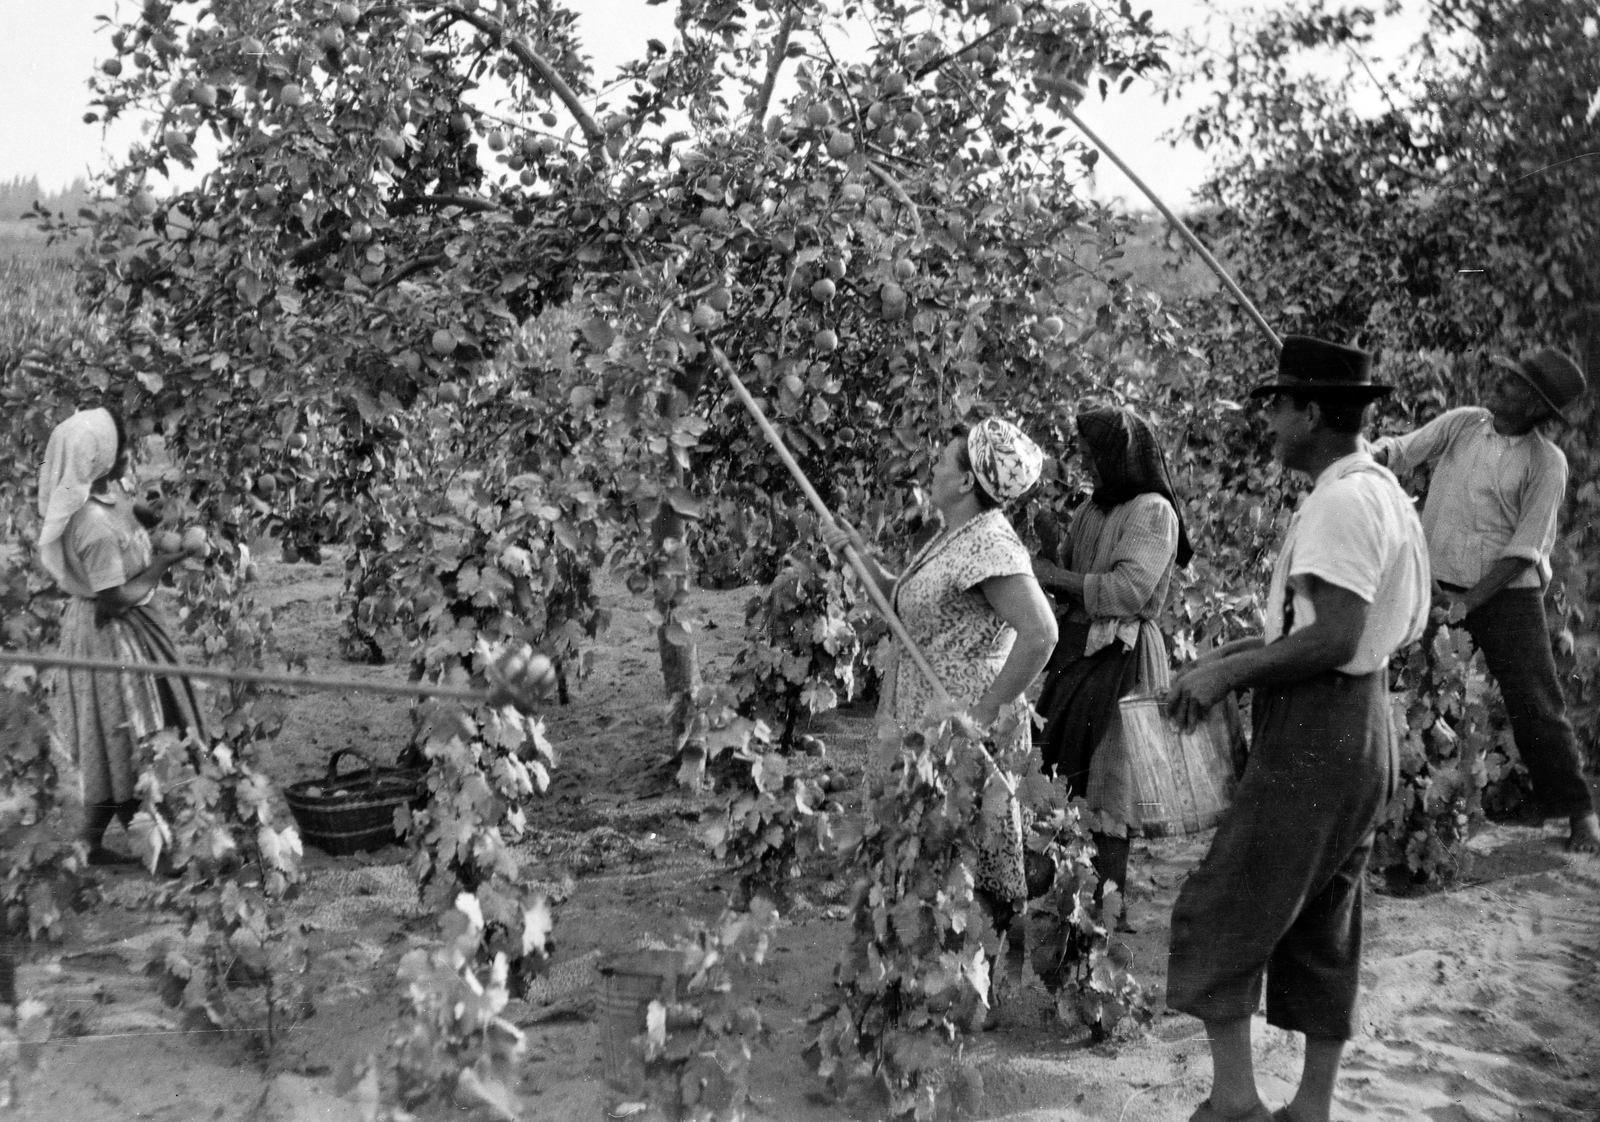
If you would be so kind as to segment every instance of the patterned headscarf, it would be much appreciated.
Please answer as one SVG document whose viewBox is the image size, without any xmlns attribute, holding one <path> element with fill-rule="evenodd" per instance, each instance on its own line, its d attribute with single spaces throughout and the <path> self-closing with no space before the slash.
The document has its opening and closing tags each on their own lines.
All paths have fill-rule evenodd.
<svg viewBox="0 0 1600 1122">
<path fill-rule="evenodd" d="M 56 427 L 49 438 L 39 480 L 38 509 L 43 522 L 37 539 L 41 563 L 63 590 L 74 596 L 93 598 L 95 593 L 67 574 L 61 539 L 71 518 L 88 503 L 93 482 L 110 471 L 116 459 L 118 443 L 116 423 L 109 411 L 102 408 L 77 412 Z"/>
<path fill-rule="evenodd" d="M 1082 411 L 1075 418 L 1079 434 L 1101 477 L 1090 501 L 1106 511 L 1144 493 L 1159 494 L 1168 501 L 1178 516 L 1179 537 L 1176 561 L 1179 568 L 1188 565 L 1193 553 L 1166 460 L 1152 426 L 1131 409 L 1103 407 Z"/>
<path fill-rule="evenodd" d="M 999 502 L 1005 502 L 1019 497 L 1031 489 L 1040 478 L 1043 461 L 1042 449 L 1014 424 L 991 416 L 972 426 L 967 435 L 968 457 L 978 484 L 987 495 Z"/>
</svg>

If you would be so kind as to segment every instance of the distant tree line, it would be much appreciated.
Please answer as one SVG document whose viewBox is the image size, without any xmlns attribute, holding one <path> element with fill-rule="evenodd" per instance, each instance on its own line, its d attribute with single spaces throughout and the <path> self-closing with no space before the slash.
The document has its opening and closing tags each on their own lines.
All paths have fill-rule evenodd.
<svg viewBox="0 0 1600 1122">
<path fill-rule="evenodd" d="M 50 193 L 43 190 L 36 176 L 24 178 L 19 176 L 8 182 L 0 181 L 0 221 L 12 221 L 25 217 L 37 201 L 53 211 L 75 212 L 78 208 L 88 205 L 92 198 L 92 190 L 87 180 L 79 177 L 60 191 Z"/>
</svg>

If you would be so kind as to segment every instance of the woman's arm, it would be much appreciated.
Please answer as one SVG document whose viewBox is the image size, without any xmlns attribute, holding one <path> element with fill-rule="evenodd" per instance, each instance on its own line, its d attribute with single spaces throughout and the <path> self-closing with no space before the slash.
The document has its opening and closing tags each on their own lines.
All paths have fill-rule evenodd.
<svg viewBox="0 0 1600 1122">
<path fill-rule="evenodd" d="M 1000 618 L 1016 631 L 1017 638 L 1000 672 L 969 713 L 980 726 L 989 727 L 997 720 L 1001 709 L 1022 695 L 1048 662 L 1058 637 L 1055 618 L 1037 581 L 1027 573 L 988 578 L 980 586 L 989 604 Z"/>
<path fill-rule="evenodd" d="M 100 591 L 96 599 L 98 614 L 102 617 L 118 617 L 144 600 L 158 587 L 161 580 L 172 567 L 189 555 L 187 551 L 181 550 L 175 553 L 155 553 L 149 565 L 133 578 L 122 584 Z"/>
<path fill-rule="evenodd" d="M 1032 561 L 1035 580 L 1043 588 L 1053 592 L 1062 592 L 1079 600 L 1083 598 L 1084 576 L 1041 557 Z"/>
</svg>

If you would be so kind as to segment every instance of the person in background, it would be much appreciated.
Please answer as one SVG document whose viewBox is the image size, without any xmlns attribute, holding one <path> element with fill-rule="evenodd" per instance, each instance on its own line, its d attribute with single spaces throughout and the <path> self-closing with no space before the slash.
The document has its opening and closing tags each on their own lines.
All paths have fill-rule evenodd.
<svg viewBox="0 0 1600 1122">
<path fill-rule="evenodd" d="M 1036 707 L 1046 723 L 1035 735 L 1045 771 L 1064 780 L 1069 796 L 1084 796 L 1095 816 L 1092 831 L 1101 886 L 1117 885 L 1123 901 L 1118 927 L 1128 932 L 1126 882 L 1131 830 L 1140 828 L 1126 752 L 1119 740 L 1118 700 L 1131 693 L 1164 695 L 1171 684 L 1167 647 L 1155 621 L 1167 598 L 1175 569 L 1188 564 L 1193 555 L 1164 456 L 1152 426 L 1130 409 L 1105 407 L 1082 411 L 1075 420 L 1094 494 L 1075 513 L 1059 561 L 1041 557 L 1033 565 L 1040 584 L 1070 605 L 1058 615 L 1059 639 Z"/>
<path fill-rule="evenodd" d="M 130 451 L 124 426 L 110 411 L 102 408 L 79 411 L 53 429 L 39 476 L 38 507 L 42 520 L 38 541 L 40 562 L 69 598 L 61 620 L 61 655 L 144 663 L 178 663 L 177 652 L 166 623 L 152 602 L 161 579 L 187 553 L 156 553 L 120 481 L 128 467 Z M 206 736 L 205 716 L 187 678 L 67 669 L 58 673 L 53 706 L 58 731 L 81 772 L 85 820 L 81 831 L 91 865 L 131 864 L 138 859 L 106 848 L 103 837 L 114 818 L 128 826 L 136 809 L 137 745 L 141 739 L 169 727 Z"/>
<path fill-rule="evenodd" d="M 1370 380 L 1370 357 L 1361 350 L 1303 336 L 1284 338 L 1277 380 L 1252 391 L 1266 399 L 1267 431 L 1280 464 L 1315 481 L 1287 529 L 1269 585 L 1264 635 L 1227 644 L 1194 661 L 1172 684 L 1167 712 L 1189 728 L 1232 690 L 1251 687 L 1254 734 L 1247 766 L 1207 854 L 1182 885 L 1172 916 L 1166 1004 L 1203 1021 L 1213 1057 L 1213 1087 L 1191 1122 L 1328 1122 L 1343 1048 L 1356 1031 L 1361 959 L 1363 881 L 1378 822 L 1398 786 L 1398 753 L 1390 711 L 1387 663 L 1394 652 L 1420 637 L 1428 618 L 1430 582 L 1426 541 L 1413 505 L 1392 474 L 1359 448 L 1366 404 L 1389 390 Z M 1273 1115 L 1261 1101 L 1252 1068 L 1251 1023 L 1265 983 L 1268 1023 L 1306 1035 L 1303 1075 L 1293 1100 Z"/>
<path fill-rule="evenodd" d="M 1600 823 L 1556 672 L 1543 603 L 1567 476 L 1567 459 L 1545 432 L 1587 389 L 1582 372 L 1568 356 L 1548 347 L 1519 362 L 1502 359 L 1481 407 L 1456 407 L 1409 434 L 1379 439 L 1370 446 L 1372 456 L 1402 478 L 1424 464 L 1433 468 L 1423 515 L 1438 605 L 1462 604 L 1465 624 L 1504 697 L 1517 749 L 1526 765 L 1539 811 L 1546 817 L 1566 817 L 1570 823 L 1569 850 L 1600 854 Z"/>
<path fill-rule="evenodd" d="M 1029 554 L 1001 508 L 1031 490 L 1041 474 L 1043 452 L 1015 424 L 990 417 L 948 441 L 933 469 L 929 496 L 942 518 L 942 528 L 897 575 L 870 557 L 861 536 L 844 522 L 824 531 L 824 543 L 837 553 L 852 544 L 950 696 L 982 730 L 992 730 L 994 755 L 1000 764 L 1018 772 L 1031 747 L 1030 711 L 1024 692 L 1047 663 L 1058 637 L 1055 619 L 1033 573 Z M 1021 814 L 1015 800 L 990 773 L 983 797 L 975 884 L 1000 933 L 1027 901 Z M 936 704 L 934 690 L 914 663 L 899 651 L 885 675 L 879 711 L 909 730 L 928 718 Z"/>
</svg>

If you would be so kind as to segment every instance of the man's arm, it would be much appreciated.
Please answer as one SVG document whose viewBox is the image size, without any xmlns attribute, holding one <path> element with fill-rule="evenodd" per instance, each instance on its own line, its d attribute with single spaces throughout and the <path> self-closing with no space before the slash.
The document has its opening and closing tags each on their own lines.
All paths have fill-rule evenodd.
<svg viewBox="0 0 1600 1122">
<path fill-rule="evenodd" d="M 1420 428 L 1406 434 L 1381 438 L 1367 443 L 1367 450 L 1377 462 L 1386 466 L 1398 477 L 1403 477 L 1424 464 L 1432 462 L 1444 453 L 1467 413 L 1458 409 L 1446 412 Z"/>
<path fill-rule="evenodd" d="M 1315 610 L 1314 623 L 1267 645 L 1243 649 L 1230 645 L 1234 653 L 1203 661 L 1181 675 L 1174 683 L 1167 702 L 1167 712 L 1188 730 L 1231 690 L 1301 681 L 1351 661 L 1358 648 L 1370 605 L 1356 593 L 1311 575 L 1293 578 L 1302 582 Z"/>
<path fill-rule="evenodd" d="M 1489 601 L 1512 581 L 1521 575 L 1534 562 L 1522 557 L 1507 557 L 1503 556 L 1494 563 L 1477 584 L 1459 597 L 1467 613 L 1474 611 Z"/>
</svg>

